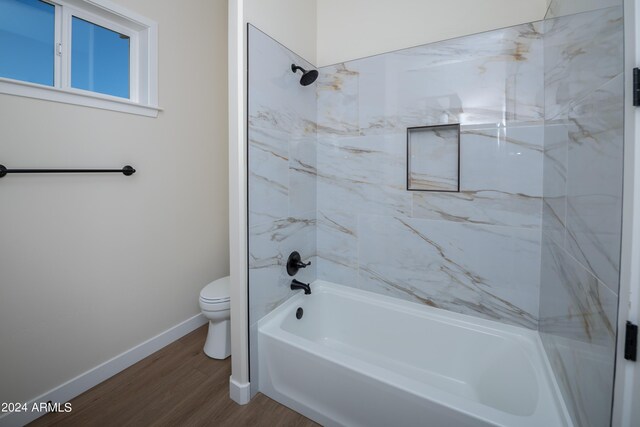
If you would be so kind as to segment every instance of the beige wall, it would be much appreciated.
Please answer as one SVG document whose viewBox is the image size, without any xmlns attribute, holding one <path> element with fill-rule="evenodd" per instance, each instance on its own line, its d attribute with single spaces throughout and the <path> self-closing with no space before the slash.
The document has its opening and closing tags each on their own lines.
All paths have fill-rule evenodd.
<svg viewBox="0 0 640 427">
<path fill-rule="evenodd" d="M 542 19 L 544 16 L 547 4 L 546 0 L 456 0 L 440 1 L 408 0 L 317 0 L 317 65 L 322 66 L 413 46 Z"/>
<path fill-rule="evenodd" d="M 322 66 L 427 43 L 499 28 L 543 19 L 550 0 L 453 0 L 442 2 L 413 0 L 245 0 L 245 21 L 254 25 L 312 63 Z M 571 2 L 575 0 L 559 0 L 563 2 Z"/>
<path fill-rule="evenodd" d="M 228 273 L 227 22 L 227 0 L 192 0 L 180 2 L 165 0 L 116 0 L 128 8 L 159 23 L 159 93 L 162 112 L 157 119 L 17 97 L 0 95 L 0 162 L 8 167 L 119 167 L 130 162 L 139 171 L 129 179 L 121 175 L 33 176 L 10 176 L 0 179 L 0 401 L 23 401 L 37 396 L 200 312 L 197 302 L 201 286 Z"/>
<path fill-rule="evenodd" d="M 321 3 L 326 0 L 245 0 L 245 21 L 255 26 L 307 60 L 312 63 L 316 63 L 317 29 L 317 8 L 316 3 Z"/>
</svg>

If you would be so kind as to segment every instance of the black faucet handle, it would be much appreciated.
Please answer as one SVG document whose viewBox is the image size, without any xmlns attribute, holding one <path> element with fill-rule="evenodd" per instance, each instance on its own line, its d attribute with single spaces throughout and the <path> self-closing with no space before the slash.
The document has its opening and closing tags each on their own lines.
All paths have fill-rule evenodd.
<svg viewBox="0 0 640 427">
<path fill-rule="evenodd" d="M 307 266 L 311 265 L 311 261 L 306 263 L 302 262 L 300 254 L 296 251 L 293 251 L 288 258 L 286 266 L 287 272 L 291 276 L 297 275 L 298 270 L 302 268 L 306 268 Z"/>
</svg>

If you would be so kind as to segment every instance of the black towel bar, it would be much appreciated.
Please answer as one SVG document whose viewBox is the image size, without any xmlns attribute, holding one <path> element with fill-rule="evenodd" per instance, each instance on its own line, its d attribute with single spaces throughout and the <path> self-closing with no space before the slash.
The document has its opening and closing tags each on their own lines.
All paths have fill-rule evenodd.
<svg viewBox="0 0 640 427">
<path fill-rule="evenodd" d="M 10 173 L 23 173 L 27 174 L 48 173 L 121 173 L 128 177 L 137 171 L 132 166 L 128 165 L 125 166 L 121 169 L 8 169 L 3 165 L 0 164 L 0 179 Z"/>
</svg>

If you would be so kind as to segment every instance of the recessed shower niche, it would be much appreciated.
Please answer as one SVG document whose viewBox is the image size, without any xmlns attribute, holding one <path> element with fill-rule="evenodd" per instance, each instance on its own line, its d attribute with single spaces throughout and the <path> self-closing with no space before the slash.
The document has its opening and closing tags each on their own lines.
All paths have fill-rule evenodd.
<svg viewBox="0 0 640 427">
<path fill-rule="evenodd" d="M 456 124 L 415 127 L 407 128 L 407 190 L 414 191 L 459 192 L 460 162 L 460 125 Z"/>
</svg>

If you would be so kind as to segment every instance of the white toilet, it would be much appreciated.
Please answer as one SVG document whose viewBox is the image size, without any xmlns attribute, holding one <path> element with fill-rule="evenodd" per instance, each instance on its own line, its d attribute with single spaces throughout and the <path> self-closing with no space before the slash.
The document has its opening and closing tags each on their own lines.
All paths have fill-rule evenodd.
<svg viewBox="0 0 640 427">
<path fill-rule="evenodd" d="M 208 335 L 204 347 L 204 353 L 211 358 L 220 359 L 224 359 L 230 356 L 231 352 L 230 335 L 230 298 L 229 294 L 230 284 L 230 277 L 227 276 L 210 283 L 202 289 L 200 294 L 199 303 L 202 313 L 209 321 Z"/>
</svg>

